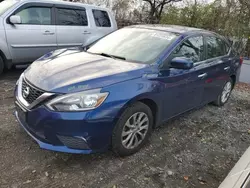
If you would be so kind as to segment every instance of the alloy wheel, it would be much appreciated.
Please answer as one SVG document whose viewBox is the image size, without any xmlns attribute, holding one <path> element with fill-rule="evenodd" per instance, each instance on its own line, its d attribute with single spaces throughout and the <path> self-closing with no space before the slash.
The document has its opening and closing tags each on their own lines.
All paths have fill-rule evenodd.
<svg viewBox="0 0 250 188">
<path fill-rule="evenodd" d="M 227 101 L 231 93 L 232 89 L 232 83 L 231 82 L 227 82 L 224 87 L 223 90 L 221 97 L 221 102 L 224 103 Z"/>
<path fill-rule="evenodd" d="M 123 128 L 122 134 L 121 137 L 122 145 L 127 149 L 132 149 L 137 147 L 144 139 L 148 131 L 149 127 L 149 119 L 146 113 L 142 112 L 136 112 L 138 113 L 134 113 L 126 122 Z"/>
</svg>

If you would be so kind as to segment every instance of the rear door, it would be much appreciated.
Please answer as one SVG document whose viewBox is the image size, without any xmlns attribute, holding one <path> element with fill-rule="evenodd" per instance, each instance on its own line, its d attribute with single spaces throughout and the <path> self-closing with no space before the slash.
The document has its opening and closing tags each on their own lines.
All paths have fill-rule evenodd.
<svg viewBox="0 0 250 188">
<path fill-rule="evenodd" d="M 225 83 L 229 78 L 230 77 L 231 61 L 232 60 L 229 54 L 229 48 L 223 39 L 217 36 L 213 35 L 207 35 L 209 36 L 205 36 L 206 46 L 206 66 L 205 71 L 207 75 L 206 79 L 205 80 L 204 91 L 202 99 L 203 103 L 208 103 L 213 101 L 217 99 L 217 98 L 220 94 Z"/>
<path fill-rule="evenodd" d="M 167 65 L 175 57 L 184 57 L 191 58 L 194 62 L 194 67 L 189 70 L 184 70 L 172 68 L 166 68 L 166 70 L 162 69 L 160 72 L 159 81 L 164 84 L 164 90 L 163 95 L 164 101 L 164 114 L 161 115 L 166 119 L 167 119 L 191 109 L 200 105 L 202 101 L 202 97 L 204 88 L 204 77 L 206 76 L 204 70 L 205 63 L 204 62 L 204 43 L 203 36 L 193 36 L 188 38 L 177 47 L 172 53 L 166 61 Z"/>
<path fill-rule="evenodd" d="M 8 45 L 11 53 L 12 57 L 14 63 L 21 63 L 32 62 L 46 53 L 56 49 L 57 48 L 55 27 L 54 22 L 54 17 L 52 9 L 53 5 L 46 3 L 28 3 L 18 8 L 16 11 L 15 11 L 6 19 L 5 26 Z M 22 23 L 13 25 L 9 21 L 9 17 L 13 15 L 20 15 Z"/>
<path fill-rule="evenodd" d="M 113 27 L 114 27 L 112 22 L 111 24 L 111 20 L 108 12 L 104 10 L 94 9 L 92 9 L 92 12 L 94 19 L 95 24 L 97 31 L 101 32 L 104 35 L 106 35 L 110 33 L 114 30 Z"/>
<path fill-rule="evenodd" d="M 90 34 L 88 23 L 87 15 L 86 10 L 84 7 L 57 5 L 55 5 L 56 19 L 56 26 L 57 40 L 58 48 L 65 48 L 69 47 L 82 46 L 85 42 L 87 39 L 89 32 Z"/>
<path fill-rule="evenodd" d="M 109 12 L 104 9 L 93 8 L 93 9 L 89 7 L 87 10 L 89 16 L 90 26 L 91 26 L 89 31 L 83 31 L 84 33 L 87 37 L 86 41 L 84 45 L 86 45 L 90 44 L 95 41 L 99 39 L 116 30 L 117 28 L 116 22 L 114 21 L 112 16 Z"/>
</svg>

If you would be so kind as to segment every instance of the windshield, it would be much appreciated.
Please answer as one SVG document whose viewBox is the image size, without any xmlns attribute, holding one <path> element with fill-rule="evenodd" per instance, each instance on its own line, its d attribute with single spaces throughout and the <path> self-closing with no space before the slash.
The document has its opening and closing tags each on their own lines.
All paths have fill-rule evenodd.
<svg viewBox="0 0 250 188">
<path fill-rule="evenodd" d="M 179 36 L 173 33 L 163 31 L 159 31 L 147 29 L 135 28 L 125 28 L 117 31 L 107 36 L 100 40 L 88 49 L 87 53 L 88 52 L 96 54 L 107 54 L 113 57 L 118 57 L 125 60 L 146 63 L 150 63 L 154 60 Z"/>
<path fill-rule="evenodd" d="M 0 3 L 0 16 L 7 10 L 14 5 L 17 1 L 13 0 L 6 0 Z"/>
</svg>

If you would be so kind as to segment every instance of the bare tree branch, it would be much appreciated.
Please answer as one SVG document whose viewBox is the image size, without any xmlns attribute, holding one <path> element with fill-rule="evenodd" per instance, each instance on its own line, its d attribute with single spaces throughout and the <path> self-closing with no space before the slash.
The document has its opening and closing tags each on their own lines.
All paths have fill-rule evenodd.
<svg viewBox="0 0 250 188">
<path fill-rule="evenodd" d="M 178 2 L 183 0 L 143 0 L 143 1 L 148 3 L 150 5 L 149 22 L 152 23 L 159 23 L 163 10 L 165 6 L 166 5 L 173 2 Z"/>
</svg>

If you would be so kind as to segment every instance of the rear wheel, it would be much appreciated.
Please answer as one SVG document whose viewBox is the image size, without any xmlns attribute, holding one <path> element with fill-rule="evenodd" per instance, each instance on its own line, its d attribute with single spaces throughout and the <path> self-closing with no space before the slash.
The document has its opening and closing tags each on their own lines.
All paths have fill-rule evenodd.
<svg viewBox="0 0 250 188">
<path fill-rule="evenodd" d="M 126 109 L 117 123 L 114 129 L 112 137 L 112 145 L 113 151 L 119 155 L 120 156 L 125 156 L 133 154 L 136 152 L 145 144 L 149 137 L 152 131 L 153 120 L 153 116 L 151 110 L 148 106 L 143 103 L 139 102 L 138 102 Z"/>
<path fill-rule="evenodd" d="M 218 106 L 222 106 L 227 103 L 230 97 L 233 87 L 233 82 L 231 78 L 224 84 L 221 94 L 218 97 L 216 101 L 213 103 Z"/>
<path fill-rule="evenodd" d="M 0 55 L 0 76 L 3 72 L 4 68 L 4 62 L 2 57 Z"/>
</svg>

